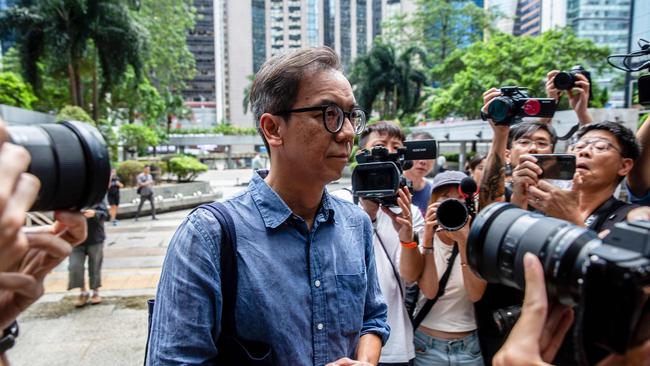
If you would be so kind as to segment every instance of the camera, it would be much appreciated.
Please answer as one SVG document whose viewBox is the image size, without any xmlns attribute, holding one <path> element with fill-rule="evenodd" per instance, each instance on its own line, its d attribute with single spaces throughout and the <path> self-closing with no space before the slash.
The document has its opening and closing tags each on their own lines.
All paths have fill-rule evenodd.
<svg viewBox="0 0 650 366">
<path fill-rule="evenodd" d="M 412 168 L 412 160 L 431 160 L 437 158 L 437 146 L 435 140 L 417 140 L 413 141 L 405 141 L 403 147 L 397 149 L 396 153 L 390 153 L 388 149 L 382 146 L 376 146 L 369 150 L 364 148 L 355 158 L 358 164 L 352 174 L 352 192 L 357 197 L 369 199 L 385 206 L 397 206 L 397 200 L 398 190 L 404 187 L 412 188 L 411 182 L 402 176 L 402 171 Z"/>
<path fill-rule="evenodd" d="M 499 283 L 522 290 L 525 286 L 523 256 L 528 251 L 538 256 L 543 266 L 549 300 L 557 300 L 564 305 L 577 307 L 573 338 L 579 361 L 583 364 L 593 364 L 606 354 L 613 352 L 623 354 L 626 350 L 639 345 L 650 338 L 650 222 L 645 221 L 618 223 L 602 241 L 595 232 L 568 222 L 519 209 L 509 203 L 493 203 L 478 214 L 470 230 L 467 255 L 471 269 L 488 282 Z"/>
<path fill-rule="evenodd" d="M 580 74 L 584 75 L 587 79 L 587 80 L 591 85 L 591 75 L 589 71 L 588 71 L 580 65 L 576 65 L 568 71 L 563 71 L 558 73 L 553 80 L 554 85 L 557 89 L 562 90 L 569 90 L 575 87 L 575 82 L 579 80 L 576 76 Z M 591 87 L 590 90 L 589 101 L 592 97 Z"/>
<path fill-rule="evenodd" d="M 458 199 L 452 198 L 447 199 L 441 202 L 436 212 L 437 221 L 441 228 L 448 231 L 456 231 L 462 229 L 468 221 L 470 216 L 475 217 L 475 203 L 474 198 L 478 192 L 477 185 L 475 181 L 470 177 L 466 177 L 461 180 L 458 190 L 460 195 L 464 198 L 464 202 Z"/>
<path fill-rule="evenodd" d="M 519 117 L 537 117 L 548 118 L 553 117 L 556 109 L 556 104 L 554 99 L 550 98 L 531 98 L 526 89 L 514 86 L 509 86 L 500 88 L 502 95 L 496 98 L 489 104 L 487 114 L 481 113 L 482 118 L 485 120 L 489 118 L 493 120 L 496 125 L 510 125 L 518 121 Z"/>
<path fill-rule="evenodd" d="M 60 123 L 31 125 L 16 125 L 8 126 L 9 139 L 12 143 L 23 146 L 29 153 L 31 157 L 31 162 L 27 172 L 36 176 L 41 181 L 41 187 L 36 200 L 30 210 L 35 211 L 46 211 L 62 209 L 79 209 L 92 206 L 102 201 L 107 192 L 110 175 L 110 161 L 106 144 L 101 134 L 94 126 L 84 123 L 73 121 L 65 121 Z"/>
</svg>

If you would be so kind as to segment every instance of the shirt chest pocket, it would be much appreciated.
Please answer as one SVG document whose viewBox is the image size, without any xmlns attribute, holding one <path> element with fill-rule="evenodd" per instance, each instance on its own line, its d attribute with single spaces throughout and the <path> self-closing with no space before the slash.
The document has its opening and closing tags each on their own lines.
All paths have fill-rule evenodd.
<svg viewBox="0 0 650 366">
<path fill-rule="evenodd" d="M 365 272 L 356 274 L 336 275 L 336 285 L 338 304 L 338 310 L 340 326 L 343 333 L 359 333 L 363 324 L 364 311 L 367 288 L 366 274 Z"/>
</svg>

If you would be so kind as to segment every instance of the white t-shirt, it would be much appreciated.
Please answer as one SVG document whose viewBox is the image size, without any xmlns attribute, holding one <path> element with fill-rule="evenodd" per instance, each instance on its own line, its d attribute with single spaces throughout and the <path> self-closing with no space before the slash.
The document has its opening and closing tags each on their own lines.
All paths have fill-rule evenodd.
<svg viewBox="0 0 650 366">
<path fill-rule="evenodd" d="M 422 322 L 421 325 L 427 328 L 447 332 L 461 332 L 472 331 L 477 328 L 475 319 L 474 306 L 468 297 L 464 285 L 463 272 L 460 262 L 461 256 L 459 253 L 454 262 L 447 284 L 444 295 L 440 298 L 436 302 Z M 437 235 L 434 238 L 434 254 L 438 278 L 441 278 L 447 267 L 447 262 L 453 250 L 453 245 L 448 245 L 442 242 Z M 421 292 L 418 302 L 416 312 L 422 307 L 427 300 Z"/>
<path fill-rule="evenodd" d="M 373 243 L 378 279 L 380 288 L 387 305 L 387 321 L 391 329 L 389 339 L 382 349 L 379 363 L 398 363 L 407 362 L 415 357 L 413 336 L 414 332 L 404 304 L 402 293 L 405 293 L 405 284 L 402 278 L 398 284 L 391 262 L 394 266 L 398 276 L 401 247 L 398 235 L 393 226 L 391 218 L 380 209 L 377 214 L 377 218 L 373 225 L 378 235 L 373 234 Z M 417 207 L 412 205 L 411 209 L 413 218 L 414 231 L 421 237 L 424 226 L 424 221 Z M 353 201 L 352 194 L 346 190 L 338 190 L 331 194 L 345 200 Z M 385 252 L 382 246 L 382 241 L 385 247 Z M 401 284 L 402 292 L 398 289 Z"/>
</svg>

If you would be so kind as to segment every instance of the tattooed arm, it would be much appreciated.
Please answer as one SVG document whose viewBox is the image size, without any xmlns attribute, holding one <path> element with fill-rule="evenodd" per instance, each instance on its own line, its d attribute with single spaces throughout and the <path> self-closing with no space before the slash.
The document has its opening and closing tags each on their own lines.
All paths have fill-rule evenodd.
<svg viewBox="0 0 650 366">
<path fill-rule="evenodd" d="M 497 126 L 490 119 L 490 124 L 493 130 L 493 141 L 485 162 L 484 174 L 480 183 L 479 198 L 479 210 L 496 201 L 501 200 L 505 192 L 505 155 L 507 144 L 509 129 L 508 125 L 502 126 Z M 498 89 L 492 88 L 483 94 L 484 103 L 483 110 L 487 112 L 487 107 L 492 100 L 501 94 Z"/>
</svg>

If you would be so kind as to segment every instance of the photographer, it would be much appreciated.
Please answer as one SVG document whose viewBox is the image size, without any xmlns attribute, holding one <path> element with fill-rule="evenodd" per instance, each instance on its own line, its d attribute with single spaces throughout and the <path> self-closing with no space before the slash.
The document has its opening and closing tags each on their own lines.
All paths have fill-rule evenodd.
<svg viewBox="0 0 650 366">
<path fill-rule="evenodd" d="M 404 304 L 404 295 L 406 291 L 406 281 L 400 275 L 398 270 L 400 261 L 400 244 L 417 246 L 418 235 L 422 234 L 424 221 L 417 207 L 411 203 L 411 194 L 406 187 L 399 191 L 399 196 L 396 200 L 402 213 L 396 214 L 389 208 L 379 204 L 372 200 L 360 198 L 359 203 L 371 219 L 373 227 L 373 244 L 379 284 L 388 308 L 388 315 L 387 320 L 391 330 L 390 337 L 382 349 L 379 365 L 409 365 L 415 357 L 415 353 L 413 345 L 413 328 Z M 386 147 L 390 153 L 395 153 L 399 147 L 403 147 L 405 138 L 399 126 L 387 121 L 380 121 L 366 127 L 359 137 L 359 145 L 361 149 L 370 149 L 377 146 Z M 332 193 L 333 195 L 350 201 L 354 200 L 348 189 L 343 189 Z M 419 165 L 416 160 L 412 169 L 404 171 L 404 175 Z M 432 165 L 434 160 L 422 160 L 428 164 Z"/>
<path fill-rule="evenodd" d="M 415 334 L 416 359 L 415 365 L 447 364 L 453 360 L 464 365 L 483 365 L 477 332 L 473 303 L 481 298 L 485 290 L 486 282 L 477 277 L 467 265 L 466 243 L 470 225 L 469 220 L 458 231 L 447 231 L 438 225 L 437 212 L 441 202 L 449 198 L 460 199 L 459 186 L 462 180 L 466 175 L 457 171 L 447 171 L 434 176 L 432 194 L 425 218 L 425 225 L 421 252 L 416 248 L 402 248 L 400 267 L 405 278 L 410 281 L 417 281 L 422 294 L 417 307 L 421 309 L 428 298 L 437 300 L 425 316 Z M 438 298 L 440 280 L 445 276 L 449 279 L 444 286 L 444 294 Z M 448 271 L 448 276 L 442 275 Z"/>
<path fill-rule="evenodd" d="M 404 176 L 413 182 L 413 196 L 412 198 L 413 204 L 419 208 L 421 214 L 424 215 L 427 209 L 428 203 L 431 196 L 432 184 L 425 178 L 433 169 L 436 160 L 413 160 L 413 168 L 404 171 Z M 430 140 L 434 138 L 427 132 L 413 133 L 409 140 Z"/>
<path fill-rule="evenodd" d="M 549 307 L 543 269 L 539 259 L 531 253 L 527 253 L 524 257 L 525 285 L 525 298 L 520 317 L 513 328 L 503 346 L 494 357 L 493 366 L 519 366 L 548 365 L 555 357 L 573 321 L 574 314 L 572 309 L 556 304 Z M 597 366 L 633 366 L 650 365 L 650 340 L 645 344 L 629 351 L 624 355 L 613 354 L 600 362 Z"/>
<path fill-rule="evenodd" d="M 641 147 L 641 152 L 634 166 L 628 175 L 626 183 L 629 198 L 632 203 L 646 206 L 650 206 L 650 113 L 637 132 L 636 136 Z"/>
<path fill-rule="evenodd" d="M 8 142 L 4 123 L 0 119 L 0 163 L 3 173 L 0 177 L 0 329 L 4 329 L 11 325 L 18 315 L 38 299 L 43 294 L 43 282 L 46 275 L 69 255 L 73 246 L 84 240 L 86 235 L 86 222 L 79 212 L 55 212 L 55 221 L 53 225 L 26 232 L 23 228 L 27 211 L 36 199 L 40 186 L 39 179 L 25 172 L 30 162 L 30 157 L 26 150 Z M 4 353 L 4 348 L 0 352 L 0 364 L 7 364 Z"/>
<path fill-rule="evenodd" d="M 618 185 L 632 169 L 639 154 L 639 146 L 632 132 L 622 125 L 612 122 L 591 123 L 581 128 L 577 134 L 578 141 L 570 148 L 576 156 L 576 172 L 571 190 L 561 189 L 537 177 L 542 173 L 540 166 L 536 166 L 534 157 L 522 157 L 526 162 L 522 164 L 521 175 L 526 177 L 528 188 L 526 193 L 528 204 L 550 216 L 569 221 L 579 226 L 586 226 L 598 232 L 608 229 L 616 223 L 624 220 L 627 214 L 635 205 L 618 200 L 613 195 Z"/>
<path fill-rule="evenodd" d="M 548 154 L 553 152 L 557 137 L 555 131 L 551 125 L 543 122 L 537 122 L 524 121 L 512 126 L 504 125 L 496 125 L 493 121 L 488 120 L 493 131 L 493 141 L 489 152 L 484 162 L 485 166 L 480 184 L 479 201 L 479 207 L 482 208 L 496 201 L 511 200 L 515 204 L 520 205 L 525 201 L 525 191 L 517 180 L 517 169 L 519 165 L 520 156 L 527 154 Z M 498 89 L 492 87 L 483 94 L 484 105 L 482 111 L 487 112 L 489 104 L 503 93 Z M 513 182 L 506 186 L 505 179 L 506 164 L 510 166 L 513 171 Z"/>
</svg>

